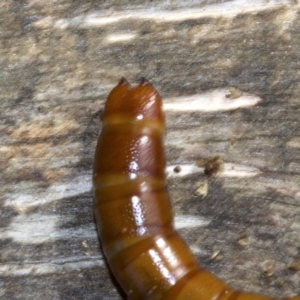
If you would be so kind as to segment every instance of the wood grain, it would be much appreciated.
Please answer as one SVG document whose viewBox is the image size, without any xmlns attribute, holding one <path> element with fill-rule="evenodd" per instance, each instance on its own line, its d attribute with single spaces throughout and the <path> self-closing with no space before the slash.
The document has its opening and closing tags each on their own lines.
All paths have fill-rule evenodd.
<svg viewBox="0 0 300 300">
<path fill-rule="evenodd" d="M 41 1 L 24 1 L 14 2 L 3 0 L 0 5 L 1 26 L 0 31 L 0 98 L 0 184 L 0 298 L 9 299 L 121 299 L 111 282 L 102 257 L 93 218 L 91 180 L 94 149 L 101 124 L 100 117 L 103 104 L 110 90 L 123 75 L 133 83 L 144 76 L 159 90 L 164 101 L 167 120 L 166 148 L 169 168 L 168 184 L 176 216 L 176 225 L 183 237 L 192 248 L 200 263 L 235 288 L 277 296 L 289 296 L 300 293 L 300 273 L 288 269 L 289 264 L 300 257 L 300 224 L 299 187 L 300 177 L 299 96 L 300 36 L 299 5 L 294 1 L 252 1 L 251 5 L 242 1 L 174 1 L 172 5 L 165 1 L 153 1 L 146 4 L 141 1 L 111 1 L 107 2 L 89 1 L 80 4 L 67 0 L 56 3 Z M 207 180 L 197 162 L 217 155 L 221 156 L 225 163 L 223 172 Z M 241 98 L 226 97 L 233 86 L 242 92 Z M 207 195 L 203 197 L 195 192 L 203 185 L 207 185 Z M 179 173 L 172 172 L 175 166 L 182 167 Z"/>
</svg>

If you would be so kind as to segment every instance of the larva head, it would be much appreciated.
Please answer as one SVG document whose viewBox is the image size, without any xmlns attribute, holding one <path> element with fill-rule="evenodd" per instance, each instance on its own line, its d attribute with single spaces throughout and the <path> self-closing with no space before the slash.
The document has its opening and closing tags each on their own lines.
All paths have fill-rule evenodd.
<svg viewBox="0 0 300 300">
<path fill-rule="evenodd" d="M 164 126 L 164 115 L 162 109 L 162 101 L 160 95 L 156 90 L 147 80 L 143 79 L 138 86 L 132 87 L 125 78 L 122 78 L 118 85 L 110 93 L 106 102 L 103 118 L 103 122 L 104 124 L 113 120 L 123 120 L 126 122 L 152 122 L 160 124 L 160 126 Z"/>
</svg>

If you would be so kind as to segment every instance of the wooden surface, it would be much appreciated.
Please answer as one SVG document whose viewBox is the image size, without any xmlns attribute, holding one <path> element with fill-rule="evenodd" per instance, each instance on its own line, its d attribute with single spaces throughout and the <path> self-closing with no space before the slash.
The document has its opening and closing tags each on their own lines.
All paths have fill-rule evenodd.
<svg viewBox="0 0 300 300">
<path fill-rule="evenodd" d="M 192 248 L 200 263 L 234 287 L 279 297 L 300 294 L 300 272 L 288 270 L 290 264 L 300 258 L 300 71 L 300 10 L 298 1 L 171 1 L 93 1 L 14 1 L 3 0 L 0 4 L 0 98 L 0 184 L 0 299 L 99 299 L 116 300 L 122 298 L 114 288 L 103 261 L 93 218 L 92 205 L 91 174 L 95 144 L 101 126 L 100 117 L 103 104 L 110 90 L 123 75 L 134 84 L 142 77 L 147 77 L 160 92 L 164 100 L 167 122 L 166 148 L 168 160 L 168 184 L 176 216 L 176 226 L 184 239 Z M 225 164 L 224 171 L 208 180 L 198 162 L 217 155 L 221 156 Z M 198 187 L 208 188 L 206 197 L 197 194 Z M 174 166 L 181 166 L 181 173 L 173 172 Z M 231 90 L 236 87 L 240 95 Z"/>
</svg>

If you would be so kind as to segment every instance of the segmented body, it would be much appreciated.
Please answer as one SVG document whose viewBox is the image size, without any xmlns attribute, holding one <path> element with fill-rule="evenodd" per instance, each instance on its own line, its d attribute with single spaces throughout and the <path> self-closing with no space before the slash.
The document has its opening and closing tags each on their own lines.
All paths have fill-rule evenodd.
<svg viewBox="0 0 300 300">
<path fill-rule="evenodd" d="M 131 87 L 126 80 L 122 79 L 118 85 L 111 91 L 106 103 L 103 118 L 103 127 L 98 142 L 95 155 L 93 182 L 94 186 L 94 202 L 97 227 L 103 250 L 113 274 L 130 299 L 135 300 L 141 299 L 162 300 L 269 300 L 274 299 L 266 296 L 236 291 L 231 288 L 219 279 L 200 267 L 187 245 L 183 241 L 173 227 L 173 216 L 169 198 L 165 185 L 165 158 L 163 144 L 163 134 L 165 126 L 161 99 L 157 91 L 145 79 L 136 87 Z M 300 300 L 299 296 L 289 299 Z"/>
</svg>

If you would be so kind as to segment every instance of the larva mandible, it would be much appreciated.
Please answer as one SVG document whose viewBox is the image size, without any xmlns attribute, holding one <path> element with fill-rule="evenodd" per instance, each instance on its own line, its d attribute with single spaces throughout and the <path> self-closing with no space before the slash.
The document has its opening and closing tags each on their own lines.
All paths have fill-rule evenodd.
<svg viewBox="0 0 300 300">
<path fill-rule="evenodd" d="M 275 299 L 266 296 L 236 291 L 208 272 L 200 267 L 187 245 L 183 241 L 173 227 L 173 217 L 169 198 L 165 183 L 165 158 L 163 144 L 163 135 L 165 126 L 160 95 L 145 79 L 138 86 L 133 87 L 123 78 L 116 87 L 110 93 L 106 102 L 103 117 L 103 127 L 97 143 L 93 173 L 94 199 L 94 207 L 98 231 L 104 253 L 113 274 L 127 295 L 129 299 L 174 300 L 268 300 Z M 300 300 L 300 296 L 286 299 Z"/>
</svg>

